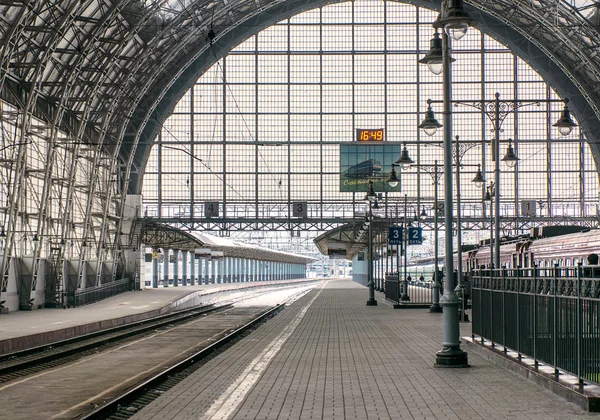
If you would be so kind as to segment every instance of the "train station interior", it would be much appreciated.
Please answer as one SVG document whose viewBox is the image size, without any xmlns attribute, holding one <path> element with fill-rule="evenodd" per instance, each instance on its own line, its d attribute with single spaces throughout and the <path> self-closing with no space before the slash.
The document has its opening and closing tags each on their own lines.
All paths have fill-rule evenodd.
<svg viewBox="0 0 600 420">
<path fill-rule="evenodd" d="M 547 402 L 546 418 L 585 418 L 600 407 L 600 270 L 596 267 L 600 250 L 600 2 L 593 0 L 404 0 L 121 0 L 0 1 L 0 403 L 4 389 L 18 391 L 9 378 L 3 389 L 3 360 L 18 351 L 204 305 L 239 304 L 224 331 L 246 323 L 268 293 L 279 296 L 283 331 L 253 332 L 274 343 L 270 354 L 305 364 L 294 335 L 313 338 L 311 329 L 330 332 L 310 342 L 316 355 L 322 345 L 363 348 L 368 362 L 340 351 L 332 360 L 353 365 L 358 377 L 312 376 L 306 389 L 339 386 L 340 407 L 309 412 L 318 418 L 480 418 L 539 418 L 523 409 L 486 400 L 484 389 L 494 393 L 494 385 L 476 374 L 479 390 L 462 375 L 491 366 L 503 388 L 514 378 L 496 366 L 523 373 L 570 403 Z M 222 393 L 195 399 L 192 418 L 308 418 L 306 405 L 296 412 L 278 399 L 276 372 L 253 379 L 246 393 L 215 356 L 204 368 L 221 381 Z M 409 385 L 439 395 L 440 406 L 425 412 L 384 392 L 370 394 L 380 376 L 399 392 L 412 394 L 400 377 L 415 374 L 421 368 L 474 367 L 448 376 L 469 388 L 483 405 L 475 407 L 467 397 L 460 410 L 442 404 L 445 369 L 431 371 L 433 382 L 415 380 Z M 232 358 L 254 364 L 261 350 L 244 346 L 242 338 Z M 386 347 L 416 360 L 412 369 L 383 357 Z M 166 406 L 136 413 L 135 418 L 169 418 L 174 409 Z M 57 407 L 51 418 L 74 418 L 84 413 L 82 402 L 68 409 Z M 377 408 L 349 406 L 347 402 L 369 394 Z M 0 419 L 37 418 L 28 411 L 18 415 L 0 409 Z M 253 407 L 247 395 L 264 396 L 265 404 Z M 89 396 L 89 409 L 100 410 L 103 404 Z M 299 376 L 282 370 L 294 387 Z M 383 362 L 400 378 L 385 376 Z M 416 349 L 392 340 L 414 340 Z M 526 379 L 514 389 L 529 393 Z M 376 329 L 362 323 L 372 314 Z M 172 418 L 191 418 L 178 411 Z M 242 305 L 246 297 L 259 303 Z"/>
</svg>

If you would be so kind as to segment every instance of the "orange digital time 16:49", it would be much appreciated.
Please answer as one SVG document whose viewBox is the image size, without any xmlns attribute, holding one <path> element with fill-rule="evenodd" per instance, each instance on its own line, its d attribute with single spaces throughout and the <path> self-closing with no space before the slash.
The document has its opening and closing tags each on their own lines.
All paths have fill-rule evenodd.
<svg viewBox="0 0 600 420">
<path fill-rule="evenodd" d="M 367 141 L 374 141 L 379 142 L 384 141 L 384 129 L 380 128 L 381 129 L 356 129 L 356 140 L 364 142 Z"/>
</svg>

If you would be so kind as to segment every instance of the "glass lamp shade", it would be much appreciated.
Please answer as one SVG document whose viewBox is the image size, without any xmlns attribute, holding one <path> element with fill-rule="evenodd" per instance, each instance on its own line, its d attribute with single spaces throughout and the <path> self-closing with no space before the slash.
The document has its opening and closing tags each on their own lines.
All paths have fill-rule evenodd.
<svg viewBox="0 0 600 420">
<path fill-rule="evenodd" d="M 404 145 L 400 159 L 394 163 L 404 169 L 405 168 L 413 164 L 414 164 L 414 162 L 410 157 L 408 151 L 406 147 L 406 143 Z"/>
<path fill-rule="evenodd" d="M 563 110 L 559 119 L 553 126 L 558 128 L 559 133 L 564 136 L 566 136 L 570 134 L 573 128 L 578 125 L 571 119 L 570 112 L 567 106 L 568 100 L 565 100 L 565 105 Z"/>
<path fill-rule="evenodd" d="M 397 187 L 399 183 L 399 179 L 397 176 L 397 174 L 394 167 L 392 165 L 392 169 L 390 175 L 387 180 L 388 185 L 393 188 Z"/>
<path fill-rule="evenodd" d="M 508 168 L 513 168 L 519 159 L 514 152 L 511 141 L 509 141 L 509 144 L 507 148 L 506 154 L 502 159 L 502 161 L 506 164 Z"/>
</svg>

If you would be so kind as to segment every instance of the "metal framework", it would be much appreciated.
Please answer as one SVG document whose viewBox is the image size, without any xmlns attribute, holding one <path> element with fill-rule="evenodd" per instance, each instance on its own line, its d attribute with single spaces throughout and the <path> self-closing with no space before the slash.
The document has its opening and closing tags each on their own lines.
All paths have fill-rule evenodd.
<svg viewBox="0 0 600 420">
<path fill-rule="evenodd" d="M 66 262 L 71 262 L 78 272 L 77 287 L 85 287 L 84 266 L 92 260 L 96 266 L 95 283 L 118 275 L 119 263 L 136 210 L 127 199 L 142 192 L 142 181 L 155 138 L 185 93 L 214 65 L 250 36 L 264 53 L 260 31 L 307 10 L 316 9 L 318 14 L 329 7 L 346 7 L 354 17 L 374 7 L 411 7 L 429 26 L 435 13 L 417 7 L 439 10 L 440 1 L 411 1 L 407 3 L 359 1 L 345 4 L 337 1 L 290 0 L 286 2 L 242 0 L 236 2 L 144 0 L 47 0 L 0 2 L 0 177 L 3 256 L 0 261 L 0 302 L 6 294 L 10 275 L 22 269 L 13 262 L 14 257 L 31 259 L 21 276 L 30 278 L 28 302 L 34 298 L 43 258 L 50 261 L 53 287 L 63 287 Z M 600 127 L 600 50 L 598 5 L 589 1 L 476 1 L 467 2 L 481 30 L 503 43 L 534 68 L 562 97 L 569 97 L 573 114 L 579 121 L 583 133 L 575 140 L 581 146 L 589 144 L 591 155 L 580 154 L 578 165 L 585 180 L 577 200 L 577 211 L 572 211 L 573 199 L 554 201 L 553 213 L 594 225 L 595 212 L 589 209 L 594 187 Z M 308 200 L 314 212 L 306 221 L 290 221 L 289 203 L 300 196 L 274 200 L 259 196 L 249 201 L 228 200 L 235 207 L 223 220 L 210 220 L 191 210 L 184 223 L 195 228 L 241 229 L 271 227 L 279 229 L 324 229 L 354 218 L 354 200 L 345 198 L 337 202 L 322 195 Z M 184 202 L 193 211 L 189 198 L 178 202 L 156 200 L 160 221 L 180 218 L 168 210 Z M 560 162 L 551 161 L 551 155 L 561 155 L 561 150 L 546 149 L 547 160 L 556 163 L 547 170 L 560 170 Z M 505 48 L 481 36 L 487 52 Z M 416 196 L 426 200 L 431 194 L 416 181 Z M 481 204 L 465 200 L 464 219 L 468 230 L 468 207 L 477 208 Z M 512 65 L 530 78 L 530 71 L 516 58 Z M 426 39 L 412 48 L 416 56 L 426 49 Z M 306 27 L 327 28 L 320 23 L 304 22 Z M 291 48 L 279 52 L 292 61 Z M 253 147 L 262 147 L 256 135 L 252 140 Z M 544 98 L 555 96 L 549 90 L 540 93 Z M 514 221 L 515 229 L 530 222 Z M 321 174 L 328 171 L 320 168 L 313 173 Z M 228 173 L 227 166 L 217 172 Z M 289 31 L 295 26 L 284 24 Z"/>
</svg>

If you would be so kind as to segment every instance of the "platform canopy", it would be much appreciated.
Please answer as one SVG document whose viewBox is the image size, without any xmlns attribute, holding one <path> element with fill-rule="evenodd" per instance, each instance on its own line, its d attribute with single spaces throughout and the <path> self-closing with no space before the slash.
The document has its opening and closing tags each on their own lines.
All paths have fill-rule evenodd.
<svg viewBox="0 0 600 420">
<path fill-rule="evenodd" d="M 222 251 L 224 257 L 244 258 L 257 260 L 301 264 L 307 264 L 316 261 L 316 259 L 309 257 L 286 252 L 278 251 L 237 241 L 230 239 L 206 234 L 194 233 L 193 235 L 201 241 L 205 248 L 209 248 L 213 251 Z"/>
<path fill-rule="evenodd" d="M 369 223 L 372 223 L 372 227 L 373 242 L 376 246 L 386 242 L 389 224 L 388 220 L 384 220 L 375 218 L 373 222 L 369 222 L 366 218 L 361 222 L 349 223 L 330 230 L 320 235 L 314 239 L 314 243 L 322 254 L 331 258 L 342 257 L 351 260 L 361 251 L 365 250 L 368 245 L 368 233 Z"/>
<path fill-rule="evenodd" d="M 141 232 L 140 243 L 147 247 L 180 250 L 193 252 L 197 249 L 204 249 L 208 256 L 212 250 L 218 252 L 220 257 L 229 257 L 300 264 L 307 264 L 317 260 L 313 258 L 275 250 L 216 236 L 198 233 L 190 233 L 167 224 L 156 222 L 150 219 L 138 219 L 134 228 Z M 134 248 L 140 244 L 133 244 Z"/>
</svg>

